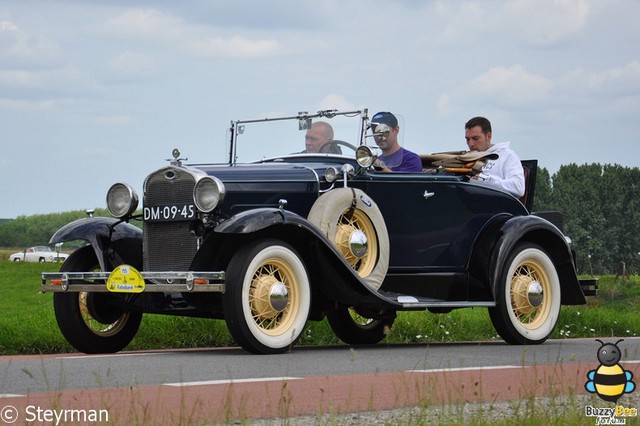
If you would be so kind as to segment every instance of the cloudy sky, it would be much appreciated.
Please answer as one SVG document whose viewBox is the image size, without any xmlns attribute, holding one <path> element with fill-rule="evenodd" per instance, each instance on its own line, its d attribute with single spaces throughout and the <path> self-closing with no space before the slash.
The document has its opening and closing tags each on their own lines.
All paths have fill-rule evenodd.
<svg viewBox="0 0 640 426">
<path fill-rule="evenodd" d="M 163 165 L 175 146 L 194 162 L 224 161 L 225 132 L 231 120 L 256 118 L 275 113 L 368 107 L 370 112 L 387 109 L 404 117 L 404 146 L 421 153 L 465 148 L 463 124 L 473 115 L 486 115 L 494 125 L 494 143 L 509 140 L 522 158 L 537 158 L 552 174 L 563 164 L 614 163 L 637 168 L 640 144 L 640 0 L 514 0 L 510 1 L 330 0 L 231 1 L 215 0 L 156 1 L 146 0 L 5 0 L 0 5 L 0 218 L 102 207 L 106 190 L 116 181 L 130 182 L 138 189 L 147 173 Z"/>
</svg>

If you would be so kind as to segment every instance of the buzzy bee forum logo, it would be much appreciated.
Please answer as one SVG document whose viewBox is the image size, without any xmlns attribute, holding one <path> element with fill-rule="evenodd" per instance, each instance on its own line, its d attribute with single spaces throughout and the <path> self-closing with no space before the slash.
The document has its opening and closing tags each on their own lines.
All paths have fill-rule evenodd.
<svg viewBox="0 0 640 426">
<path fill-rule="evenodd" d="M 620 364 L 621 351 L 618 345 L 623 339 L 619 340 L 615 343 L 606 343 L 596 338 L 601 345 L 597 352 L 597 357 L 600 364 L 597 368 L 588 372 L 585 388 L 589 393 L 595 394 L 604 401 L 613 402 L 615 407 L 600 408 L 589 405 L 585 407 L 585 416 L 590 417 L 596 417 L 596 425 L 613 424 L 626 424 L 626 417 L 637 417 L 637 408 L 629 408 L 617 403 L 621 396 L 633 392 L 636 386 L 633 380 L 633 372 L 624 369 Z"/>
</svg>

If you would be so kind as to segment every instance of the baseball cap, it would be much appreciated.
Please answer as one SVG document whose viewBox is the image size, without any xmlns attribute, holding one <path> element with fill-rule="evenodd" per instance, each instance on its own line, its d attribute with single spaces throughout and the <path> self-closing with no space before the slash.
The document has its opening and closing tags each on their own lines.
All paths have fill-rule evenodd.
<svg viewBox="0 0 640 426">
<path fill-rule="evenodd" d="M 388 112 L 378 112 L 372 117 L 371 121 L 372 123 L 385 124 L 393 128 L 398 127 L 398 121 L 396 117 L 392 113 Z"/>
</svg>

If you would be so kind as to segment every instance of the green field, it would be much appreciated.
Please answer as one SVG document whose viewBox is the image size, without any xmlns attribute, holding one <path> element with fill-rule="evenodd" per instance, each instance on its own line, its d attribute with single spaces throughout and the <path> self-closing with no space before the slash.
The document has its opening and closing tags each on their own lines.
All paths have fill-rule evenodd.
<svg viewBox="0 0 640 426">
<path fill-rule="evenodd" d="M 27 354 L 73 352 L 74 350 L 61 335 L 53 313 L 52 294 L 40 292 L 40 272 L 59 270 L 60 264 L 14 263 L 0 260 L 0 288 L 3 292 L 2 311 L 0 318 L 0 354 Z M 552 338 L 631 336 L 640 335 L 640 315 L 636 312 L 640 298 L 640 279 L 637 275 L 624 280 L 609 275 L 600 279 L 600 295 L 596 298 L 590 298 L 586 306 L 564 306 Z M 448 314 L 433 314 L 426 312 L 400 312 L 393 328 L 383 343 L 414 343 L 499 340 L 485 308 L 456 310 Z M 225 346 L 234 344 L 224 322 L 220 320 L 201 319 L 156 315 L 145 315 L 140 330 L 128 348 L 132 350 L 170 348 Z M 299 344 L 304 345 L 340 344 L 325 321 L 310 322 Z"/>
</svg>

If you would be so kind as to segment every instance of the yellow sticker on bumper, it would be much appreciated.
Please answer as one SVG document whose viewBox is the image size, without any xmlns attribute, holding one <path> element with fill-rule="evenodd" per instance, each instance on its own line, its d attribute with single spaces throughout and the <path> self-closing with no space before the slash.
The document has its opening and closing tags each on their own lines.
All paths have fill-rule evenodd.
<svg viewBox="0 0 640 426">
<path fill-rule="evenodd" d="M 145 289 L 145 282 L 140 272 L 130 265 L 121 265 L 114 269 L 107 280 L 106 284 L 108 291 L 112 292 L 131 293 L 142 293 Z"/>
</svg>

